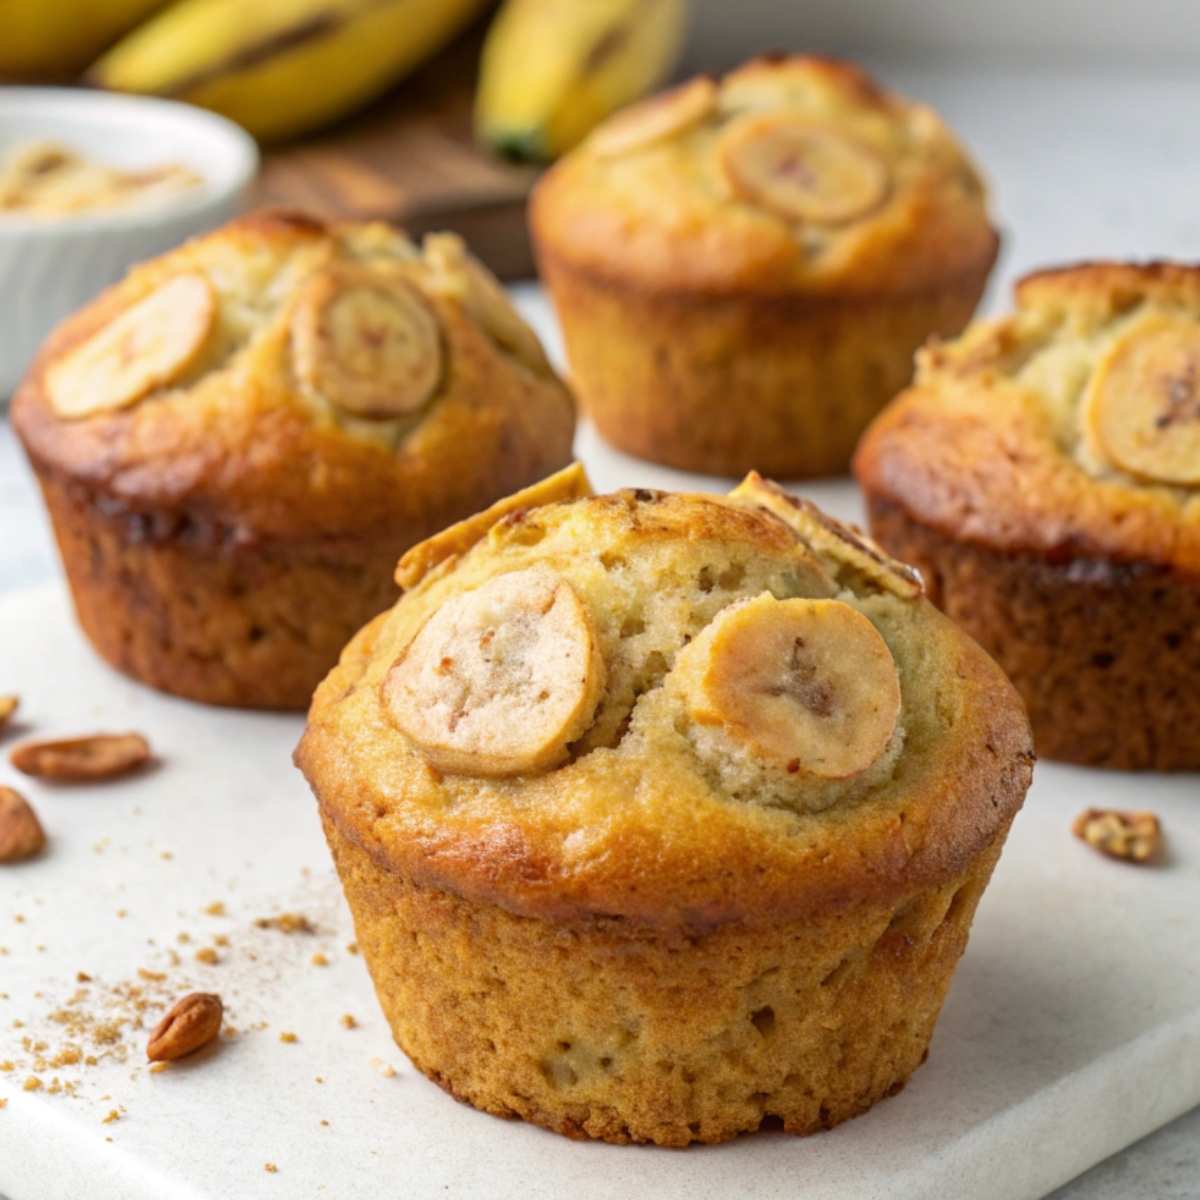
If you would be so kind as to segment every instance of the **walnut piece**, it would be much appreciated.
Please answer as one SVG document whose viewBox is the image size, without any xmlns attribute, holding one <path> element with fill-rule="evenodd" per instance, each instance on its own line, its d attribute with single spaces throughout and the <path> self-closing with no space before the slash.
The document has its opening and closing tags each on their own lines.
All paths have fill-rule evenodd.
<svg viewBox="0 0 1200 1200">
<path fill-rule="evenodd" d="M 149 760 L 151 753 L 147 740 L 138 733 L 100 734 L 68 739 L 27 742 L 15 747 L 9 758 L 13 766 L 28 775 L 59 782 L 86 782 L 114 778 L 131 772 Z"/>
<path fill-rule="evenodd" d="M 1161 825 L 1156 815 L 1148 811 L 1127 811 L 1100 809 L 1088 809 L 1078 815 L 1072 826 L 1072 833 L 1106 856 L 1133 863 L 1147 863 L 1158 855 L 1162 842 Z"/>
<path fill-rule="evenodd" d="M 219 995 L 208 993 L 190 993 L 175 1003 L 151 1033 L 147 1046 L 147 1056 L 150 1061 L 166 1061 L 178 1059 L 194 1052 L 214 1040 L 220 1031 L 223 1015 L 223 1005 Z"/>
<path fill-rule="evenodd" d="M 11 863 L 31 858 L 42 850 L 46 840 L 44 832 L 36 813 L 24 798 L 14 789 L 0 786 L 0 863 Z"/>
</svg>

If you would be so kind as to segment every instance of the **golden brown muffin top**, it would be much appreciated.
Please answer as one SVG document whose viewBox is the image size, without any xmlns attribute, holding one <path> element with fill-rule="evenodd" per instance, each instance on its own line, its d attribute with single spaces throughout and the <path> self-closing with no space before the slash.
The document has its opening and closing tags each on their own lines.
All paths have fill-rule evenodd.
<svg viewBox="0 0 1200 1200">
<path fill-rule="evenodd" d="M 814 293 L 910 292 L 934 288 L 995 254 L 997 238 L 988 221 L 984 186 L 966 154 L 933 110 L 885 90 L 855 65 L 817 57 L 779 56 L 757 58 L 719 79 L 702 76 L 623 111 L 606 122 L 544 177 L 532 198 L 531 221 L 543 253 L 563 258 L 577 269 L 659 291 Z"/>
<path fill-rule="evenodd" d="M 43 347 L 14 402 L 14 420 L 36 461 L 103 490 L 112 503 L 136 509 L 182 508 L 230 528 L 239 536 L 335 536 L 392 522 L 419 500 L 437 495 L 444 511 L 453 511 L 455 494 L 478 499 L 478 478 L 496 479 L 504 491 L 565 460 L 574 423 L 572 400 L 498 283 L 452 234 L 429 234 L 421 248 L 384 223 L 330 224 L 287 212 L 254 213 L 138 267 L 57 330 Z"/>
<path fill-rule="evenodd" d="M 867 491 L 902 505 L 913 517 L 954 536 L 1005 550 L 1038 552 L 1058 561 L 1096 559 L 1156 566 L 1200 574 L 1200 268 L 1173 264 L 1093 263 L 1035 273 L 1018 282 L 1013 315 L 974 324 L 956 341 L 931 346 L 919 355 L 915 383 L 876 421 L 859 448 L 855 468 Z"/>
<path fill-rule="evenodd" d="M 753 475 L 727 498 L 636 490 L 592 497 L 576 467 L 420 546 L 401 561 L 397 579 L 408 589 L 397 605 L 359 633 L 316 695 L 297 758 L 330 820 L 380 861 L 430 884 L 524 913 L 554 917 L 617 916 L 688 928 L 827 910 L 952 878 L 1009 823 L 1027 788 L 1032 757 L 1022 706 L 994 663 L 924 599 L 919 579 L 857 534 Z"/>
</svg>

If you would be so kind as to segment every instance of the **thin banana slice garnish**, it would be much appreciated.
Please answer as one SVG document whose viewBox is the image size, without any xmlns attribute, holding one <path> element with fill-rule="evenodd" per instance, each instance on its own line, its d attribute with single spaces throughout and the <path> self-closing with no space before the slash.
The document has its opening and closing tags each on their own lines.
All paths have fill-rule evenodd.
<svg viewBox="0 0 1200 1200">
<path fill-rule="evenodd" d="M 46 386 L 51 405 L 58 417 L 73 419 L 126 408 L 158 388 L 168 385 L 196 361 L 213 325 L 217 306 L 213 290 L 205 276 L 191 273 L 176 276 L 127 309 L 48 371 Z"/>
<path fill-rule="evenodd" d="M 584 467 L 576 461 L 540 481 L 498 501 L 483 511 L 456 523 L 409 549 L 398 562 L 394 577 L 397 584 L 406 590 L 412 589 L 434 568 L 446 560 L 466 552 L 486 535 L 493 526 L 509 515 L 557 503 L 589 497 L 593 492 Z"/>
<path fill-rule="evenodd" d="M 545 770 L 566 758 L 568 745 L 586 729 L 604 687 L 605 669 L 589 615 L 570 583 L 549 568 L 541 565 L 496 577 L 475 590 L 451 598 L 434 613 L 391 668 L 383 684 L 383 699 L 393 721 L 440 771 L 481 776 L 508 776 Z"/>
<path fill-rule="evenodd" d="M 861 774 L 883 755 L 894 733 L 902 704 L 897 668 L 886 643 L 870 621 L 853 607 L 832 599 L 777 599 L 767 594 L 726 609 L 710 626 L 707 659 L 689 699 L 690 716 L 700 724 L 718 725 L 756 755 L 793 773 L 824 779 L 845 779 Z"/>
<path fill-rule="evenodd" d="M 840 131 L 793 116 L 770 114 L 748 117 L 731 125 L 719 144 L 720 164 L 734 193 L 745 200 L 768 209 L 787 219 L 834 225 L 850 222 L 881 206 L 891 187 L 888 167 L 876 152 Z"/>
<path fill-rule="evenodd" d="M 417 289 L 404 278 L 364 268 L 334 267 L 312 276 L 301 293 L 291 319 L 292 361 L 297 376 L 307 388 L 347 412 L 363 417 L 390 418 L 419 411 L 436 390 L 442 376 L 442 351 L 438 321 Z"/>
<path fill-rule="evenodd" d="M 861 530 L 844 524 L 827 515 L 808 500 L 793 496 L 752 470 L 741 483 L 728 494 L 733 503 L 763 507 L 792 528 L 803 542 L 819 556 L 851 570 L 857 578 L 905 599 L 915 599 L 923 594 L 924 588 L 920 575 L 911 567 L 889 555 Z"/>
<path fill-rule="evenodd" d="M 1102 456 L 1118 467 L 1148 481 L 1185 486 L 1200 485 L 1200 323 L 1189 317 L 1159 313 L 1141 319 L 1111 346 L 1098 365 L 1086 394 L 1083 411 L 1088 439 Z"/>
<path fill-rule="evenodd" d="M 529 364 L 548 371 L 549 365 L 537 336 L 521 317 L 504 289 L 493 275 L 468 251 L 462 238 L 452 233 L 431 233 L 424 238 L 423 249 L 425 259 L 439 282 L 447 284 L 458 293 L 467 310 L 494 340 Z"/>
<path fill-rule="evenodd" d="M 622 110 L 606 121 L 593 134 L 589 142 L 594 152 L 601 157 L 613 157 L 648 146 L 676 135 L 698 124 L 716 110 L 718 89 L 714 80 L 706 76 L 699 76 L 677 87 L 658 94 Z"/>
</svg>

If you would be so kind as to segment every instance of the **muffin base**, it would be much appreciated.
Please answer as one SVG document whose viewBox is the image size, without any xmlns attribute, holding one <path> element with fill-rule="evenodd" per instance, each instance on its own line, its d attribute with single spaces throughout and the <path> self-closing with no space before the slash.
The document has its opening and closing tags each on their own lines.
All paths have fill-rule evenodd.
<svg viewBox="0 0 1200 1200">
<path fill-rule="evenodd" d="M 657 929 L 616 918 L 551 923 L 417 883 L 378 862 L 323 813 L 325 831 L 355 922 L 357 940 L 395 1039 L 417 1068 L 457 1098 L 498 1116 L 518 1117 L 571 1137 L 675 1146 L 719 1142 L 768 1124 L 802 1135 L 834 1126 L 898 1091 L 926 1056 L 934 1025 L 978 903 L 1000 851 L 1006 831 L 962 875 L 889 906 L 868 906 L 766 926 L 726 925 L 706 930 Z"/>
<path fill-rule="evenodd" d="M 639 457 L 681 469 L 734 477 L 753 469 L 778 479 L 844 474 L 857 441 L 867 424 L 911 378 L 915 350 L 932 335 L 956 335 L 971 317 L 985 285 L 993 259 L 936 291 L 898 295 L 802 296 L 652 294 L 582 272 L 545 251 L 539 261 L 562 325 L 574 389 L 603 436 L 617 448 Z"/>
<path fill-rule="evenodd" d="M 391 575 L 403 544 L 331 546 L 317 544 L 245 545 L 188 517 L 105 511 L 104 499 L 84 487 L 39 470 L 39 479 L 52 522 L 80 625 L 98 653 L 117 669 L 160 690 L 209 704 L 264 709 L 306 710 L 315 688 L 356 629 L 394 601 L 398 590 Z"/>
<path fill-rule="evenodd" d="M 930 598 L 998 660 L 1026 702 L 1040 756 L 1082 764 L 1127 769 L 1183 770 L 1200 768 L 1200 583 L 1152 566 L 1083 560 L 1056 563 L 1034 554 L 1005 553 L 961 542 L 917 521 L 892 501 L 868 498 L 871 533 L 886 550 L 920 569 Z"/>
</svg>

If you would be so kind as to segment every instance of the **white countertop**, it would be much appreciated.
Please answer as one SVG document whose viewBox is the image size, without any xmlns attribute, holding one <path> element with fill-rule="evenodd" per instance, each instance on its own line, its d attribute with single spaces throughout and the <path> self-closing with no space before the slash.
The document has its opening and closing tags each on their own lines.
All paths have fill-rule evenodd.
<svg viewBox="0 0 1200 1200">
<path fill-rule="evenodd" d="M 993 182 L 1006 244 L 988 307 L 1003 307 L 1010 279 L 1035 265 L 1094 257 L 1200 257 L 1200 75 L 1120 75 L 1087 73 L 1051 76 L 1030 72 L 917 67 L 881 69 L 884 78 L 939 106 L 987 168 Z M 1195 1200 L 1200 1194 L 1200 1110 L 1196 1110 L 1090 1171 L 1054 1194 L 1053 1200 Z M 0 423 L 0 594 L 45 580 L 59 569 L 33 484 L 7 425 Z M 521 289 L 521 300 L 557 348 L 541 300 L 531 289 Z M 3 667 L 3 633 L 0 629 L 0 673 Z"/>
</svg>

